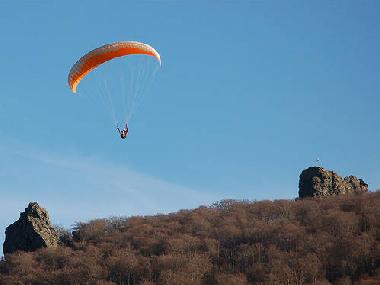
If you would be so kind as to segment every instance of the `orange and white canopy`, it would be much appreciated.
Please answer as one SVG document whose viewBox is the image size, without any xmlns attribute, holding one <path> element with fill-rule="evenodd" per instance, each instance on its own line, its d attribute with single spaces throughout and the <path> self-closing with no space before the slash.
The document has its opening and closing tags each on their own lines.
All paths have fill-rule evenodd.
<svg viewBox="0 0 380 285">
<path fill-rule="evenodd" d="M 106 62 L 115 58 L 129 55 L 134 54 L 143 54 L 155 57 L 161 65 L 161 61 L 159 53 L 152 47 L 150 45 L 139 42 L 133 41 L 125 41 L 123 42 L 117 42 L 109 44 L 104 45 L 93 50 L 89 52 L 79 59 L 72 67 L 68 76 L 68 83 L 73 93 L 76 93 L 77 86 L 84 77 L 94 69 L 100 65 Z"/>
</svg>

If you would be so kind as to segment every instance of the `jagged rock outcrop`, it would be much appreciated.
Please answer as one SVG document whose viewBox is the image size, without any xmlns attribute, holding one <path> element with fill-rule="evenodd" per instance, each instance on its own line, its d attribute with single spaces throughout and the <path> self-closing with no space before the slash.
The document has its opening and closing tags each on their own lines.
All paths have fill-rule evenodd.
<svg viewBox="0 0 380 285">
<path fill-rule="evenodd" d="M 25 210 L 25 212 L 20 213 L 20 219 L 7 227 L 5 232 L 6 236 L 3 246 L 3 250 L 4 254 L 11 253 L 18 250 L 27 251 L 33 251 L 39 248 L 46 247 L 56 247 L 58 243 L 58 236 L 52 225 L 51 225 L 48 213 L 45 209 L 39 206 L 37 202 L 31 202 Z"/>
<path fill-rule="evenodd" d="M 354 176 L 348 176 L 343 178 L 337 174 L 333 171 L 330 171 L 321 167 L 310 167 L 302 171 L 299 182 L 299 198 L 312 197 L 320 197 L 338 195 L 342 194 L 355 193 L 368 192 L 368 186 L 363 180 L 358 178 Z"/>
</svg>

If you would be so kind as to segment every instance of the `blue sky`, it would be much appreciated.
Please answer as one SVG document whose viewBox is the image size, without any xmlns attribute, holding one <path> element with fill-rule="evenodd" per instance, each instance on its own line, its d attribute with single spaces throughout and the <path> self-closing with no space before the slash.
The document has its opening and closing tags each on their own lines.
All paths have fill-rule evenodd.
<svg viewBox="0 0 380 285">
<path fill-rule="evenodd" d="M 2 84 L 0 107 L 0 188 L 2 207 L 0 231 L 3 235 L 6 226 L 18 218 L 19 212 L 31 201 L 37 201 L 49 210 L 54 223 L 68 227 L 75 222 L 101 217 L 162 213 L 195 207 L 225 198 L 248 199 L 291 199 L 298 195 L 298 178 L 301 170 L 314 164 L 317 157 L 321 158 L 322 165 L 343 175 L 353 174 L 363 178 L 373 190 L 380 188 L 379 108 L 380 104 L 380 33 L 380 1 L 235 1 L 231 2 L 213 1 L 94 1 L 0 1 L 0 79 Z M 121 40 L 134 40 L 149 43 L 160 52 L 163 64 L 130 125 L 130 135 L 127 141 L 120 141 L 107 110 L 85 98 L 71 94 L 67 82 L 67 75 L 73 63 L 86 52 L 103 44 Z"/>
</svg>

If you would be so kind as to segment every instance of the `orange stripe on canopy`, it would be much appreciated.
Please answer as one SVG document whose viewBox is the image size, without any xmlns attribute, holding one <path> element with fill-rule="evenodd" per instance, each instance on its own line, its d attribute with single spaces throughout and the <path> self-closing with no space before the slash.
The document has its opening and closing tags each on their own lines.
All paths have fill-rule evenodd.
<svg viewBox="0 0 380 285">
<path fill-rule="evenodd" d="M 100 65 L 106 62 L 115 58 L 129 55 L 134 54 L 143 54 L 155 57 L 161 65 L 161 61 L 159 53 L 152 47 L 150 45 L 139 42 L 131 41 L 126 41 L 124 42 L 118 42 L 107 44 L 93 50 L 86 54 L 77 61 L 72 67 L 68 76 L 68 83 L 73 93 L 76 93 L 77 86 L 84 77 L 94 69 Z"/>
</svg>

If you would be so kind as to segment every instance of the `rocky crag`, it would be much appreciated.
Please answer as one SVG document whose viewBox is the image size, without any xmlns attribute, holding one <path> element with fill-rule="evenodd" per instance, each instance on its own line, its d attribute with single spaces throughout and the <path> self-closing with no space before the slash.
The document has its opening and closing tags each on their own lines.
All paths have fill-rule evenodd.
<svg viewBox="0 0 380 285">
<path fill-rule="evenodd" d="M 358 178 L 354 176 L 348 176 L 343 178 L 333 171 L 331 171 L 321 167 L 310 167 L 302 171 L 299 182 L 299 198 L 314 197 L 319 197 L 332 196 L 344 194 L 368 192 L 368 185 L 363 180 Z"/>
<path fill-rule="evenodd" d="M 39 248 L 46 247 L 56 247 L 58 244 L 58 236 L 52 225 L 51 225 L 48 213 L 45 209 L 41 207 L 35 202 L 31 202 L 25 210 L 24 212 L 20 213 L 20 218 L 15 222 L 7 227 L 5 232 L 6 236 L 3 246 L 3 250 L 4 254 L 11 253 L 19 250 L 26 251 L 33 251 Z"/>
</svg>

